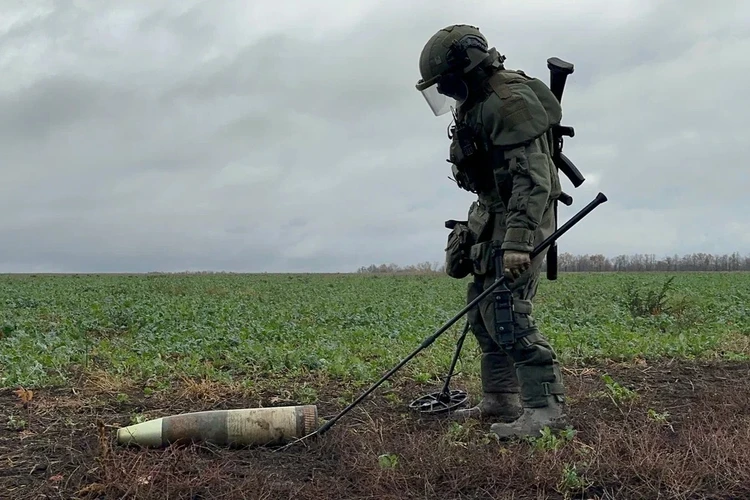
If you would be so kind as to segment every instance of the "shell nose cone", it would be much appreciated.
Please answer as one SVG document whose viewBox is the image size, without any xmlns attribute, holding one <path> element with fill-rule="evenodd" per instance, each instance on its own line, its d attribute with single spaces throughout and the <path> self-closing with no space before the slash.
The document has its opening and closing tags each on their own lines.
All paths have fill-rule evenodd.
<svg viewBox="0 0 750 500">
<path fill-rule="evenodd" d="M 148 421 L 122 428 L 117 430 L 117 442 L 124 445 L 134 444 L 144 446 L 160 446 L 163 444 L 162 439 L 162 418 L 158 418 L 153 420 Z"/>
</svg>

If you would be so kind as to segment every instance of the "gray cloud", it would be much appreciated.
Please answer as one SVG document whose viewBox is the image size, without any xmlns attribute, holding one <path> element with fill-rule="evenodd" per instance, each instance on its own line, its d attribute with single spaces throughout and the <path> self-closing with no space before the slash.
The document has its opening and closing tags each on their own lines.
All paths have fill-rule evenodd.
<svg viewBox="0 0 750 500">
<path fill-rule="evenodd" d="M 576 127 L 576 137 L 567 141 L 565 150 L 588 178 L 575 192 L 575 207 L 561 209 L 564 219 L 603 190 L 611 199 L 560 242 L 562 251 L 616 253 L 750 252 L 750 229 L 746 220 L 748 131 L 745 116 L 750 69 L 750 7 L 740 2 L 711 3 L 689 0 L 619 2 L 611 5 L 585 0 L 565 4 L 473 2 L 471 7 L 447 1 L 317 3 L 172 1 L 155 3 L 143 0 L 126 4 L 38 2 L 15 2 L 0 25 L 0 159 L 0 210 L 0 271 L 130 271 L 202 269 L 245 271 L 349 271 L 370 263 L 441 261 L 446 235 L 443 220 L 464 216 L 473 197 L 448 181 L 446 117 L 434 118 L 415 88 L 418 55 L 425 41 L 442 26 L 463 22 L 477 24 L 513 67 L 547 80 L 546 58 L 555 55 L 576 63 L 564 99 L 565 122 Z"/>
</svg>

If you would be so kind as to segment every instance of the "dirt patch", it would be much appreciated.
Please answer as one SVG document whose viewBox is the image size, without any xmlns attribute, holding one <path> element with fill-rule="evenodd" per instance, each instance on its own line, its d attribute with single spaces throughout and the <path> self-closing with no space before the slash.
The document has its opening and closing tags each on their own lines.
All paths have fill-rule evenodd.
<svg viewBox="0 0 750 500">
<path fill-rule="evenodd" d="M 606 365 L 565 370 L 571 401 L 569 411 L 577 431 L 575 437 L 541 438 L 534 442 L 498 443 L 486 434 L 489 422 L 471 422 L 459 427 L 444 419 L 421 419 L 407 411 L 405 402 L 436 388 L 396 383 L 392 390 L 403 401 L 397 404 L 378 391 L 340 421 L 323 439 L 277 453 L 259 449 L 232 450 L 203 445 L 151 450 L 124 449 L 114 444 L 114 428 L 130 424 L 134 414 L 149 418 L 190 411 L 278 404 L 278 394 L 235 395 L 225 400 L 201 396 L 203 390 L 176 388 L 169 393 L 146 397 L 134 391 L 127 396 L 88 388 L 35 391 L 27 407 L 11 389 L 0 393 L 0 498 L 20 499 L 55 498 L 297 498 L 401 498 L 552 498 L 619 499 L 642 498 L 721 499 L 750 498 L 750 363 L 692 364 L 674 362 L 657 365 Z M 320 396 L 318 404 L 321 415 L 332 415 L 342 408 L 334 388 L 313 385 Z"/>
</svg>

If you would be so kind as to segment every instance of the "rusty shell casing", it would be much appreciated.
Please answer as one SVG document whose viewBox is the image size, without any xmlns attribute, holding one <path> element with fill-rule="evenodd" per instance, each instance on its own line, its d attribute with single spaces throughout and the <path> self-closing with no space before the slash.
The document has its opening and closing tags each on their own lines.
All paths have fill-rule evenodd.
<svg viewBox="0 0 750 500">
<path fill-rule="evenodd" d="M 175 443 L 190 442 L 205 442 L 223 446 L 266 445 L 283 444 L 294 439 L 302 437 L 316 430 L 318 422 L 318 413 L 316 405 L 221 410 L 188 413 L 163 417 L 118 429 L 117 434 L 118 443 L 122 445 L 138 445 L 146 447 L 159 447 Z"/>
</svg>

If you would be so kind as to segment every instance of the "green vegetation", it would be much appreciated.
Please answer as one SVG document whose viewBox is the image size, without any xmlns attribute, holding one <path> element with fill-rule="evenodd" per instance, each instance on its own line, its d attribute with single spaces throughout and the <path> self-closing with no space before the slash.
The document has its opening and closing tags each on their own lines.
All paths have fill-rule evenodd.
<svg viewBox="0 0 750 500">
<path fill-rule="evenodd" d="M 357 384 L 369 384 L 409 353 L 464 305 L 465 282 L 435 275 L 218 275 L 62 276 L 0 276 L 0 387 L 68 384 L 74 373 L 99 371 L 142 383 L 151 391 L 166 387 L 176 378 L 184 376 L 247 384 L 282 378 L 302 380 L 309 376 L 335 379 Z M 750 332 L 750 273 L 684 273 L 562 274 L 557 282 L 542 281 L 534 316 L 565 362 L 583 362 L 604 358 L 617 360 L 650 359 L 661 357 L 716 357 L 735 359 L 747 357 Z M 461 322 L 408 364 L 401 373 L 421 382 L 438 379 L 447 371 Z M 466 343 L 459 371 L 477 373 L 477 343 L 471 338 Z"/>
</svg>

